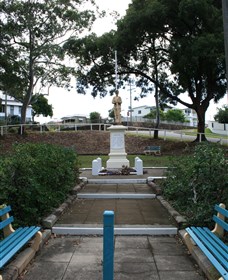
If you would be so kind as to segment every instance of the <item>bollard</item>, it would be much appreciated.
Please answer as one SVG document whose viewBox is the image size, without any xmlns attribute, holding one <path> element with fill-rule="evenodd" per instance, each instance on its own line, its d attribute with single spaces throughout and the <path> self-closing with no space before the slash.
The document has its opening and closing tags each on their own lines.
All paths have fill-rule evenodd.
<svg viewBox="0 0 228 280">
<path fill-rule="evenodd" d="M 99 156 L 96 160 L 98 161 L 99 171 L 102 169 L 102 160 Z"/>
<path fill-rule="evenodd" d="M 104 211 L 103 218 L 103 268 L 103 280 L 113 280 L 114 278 L 114 211 Z"/>
<path fill-rule="evenodd" d="M 139 175 L 143 175 L 143 162 L 140 158 L 136 157 L 135 160 L 135 168 L 138 176 Z"/>
<path fill-rule="evenodd" d="M 99 174 L 100 170 L 99 166 L 99 162 L 97 160 L 93 160 L 92 163 L 92 175 L 95 176 Z"/>
</svg>

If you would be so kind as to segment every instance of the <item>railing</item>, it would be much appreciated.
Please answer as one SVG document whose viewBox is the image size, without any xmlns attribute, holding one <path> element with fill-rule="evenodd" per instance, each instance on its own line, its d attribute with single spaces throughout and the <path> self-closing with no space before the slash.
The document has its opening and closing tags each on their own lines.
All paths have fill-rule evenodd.
<svg viewBox="0 0 228 280">
<path fill-rule="evenodd" d="M 0 126 L 0 135 L 2 136 L 11 132 L 12 129 L 14 132 L 18 132 L 22 135 L 25 127 L 27 132 L 30 130 L 35 132 L 44 133 L 48 131 L 55 132 L 61 132 L 67 130 L 75 131 L 80 130 L 92 130 L 107 131 L 112 124 L 94 123 L 86 123 L 68 124 L 28 124 L 6 125 Z M 157 130 L 160 138 L 163 138 L 164 142 L 169 138 L 173 138 L 178 139 L 181 141 L 190 140 L 194 140 L 199 134 L 199 140 L 201 143 L 204 133 L 199 133 L 195 132 L 195 134 L 186 134 L 186 130 L 180 130 L 176 131 L 165 129 L 160 129 L 141 127 L 127 126 L 127 132 L 131 133 L 135 133 L 136 135 L 143 134 L 150 135 L 148 136 L 153 137 L 153 133 Z M 221 138 L 208 138 L 214 142 L 218 142 L 222 144 L 228 144 L 228 137 L 221 135 Z"/>
<path fill-rule="evenodd" d="M 104 130 L 106 131 L 109 126 L 111 126 L 111 124 L 96 123 L 86 123 L 70 124 L 63 123 L 65 124 L 22 124 L 6 125 L 0 126 L 0 132 L 1 136 L 10 132 L 10 130 L 17 130 L 19 134 L 23 135 L 23 130 L 26 129 L 35 131 L 39 131 L 41 133 L 48 131 L 56 132 L 60 132 L 67 129 L 76 131 L 82 128 L 86 128 L 89 130 L 93 130 L 98 128 L 99 131 Z"/>
</svg>

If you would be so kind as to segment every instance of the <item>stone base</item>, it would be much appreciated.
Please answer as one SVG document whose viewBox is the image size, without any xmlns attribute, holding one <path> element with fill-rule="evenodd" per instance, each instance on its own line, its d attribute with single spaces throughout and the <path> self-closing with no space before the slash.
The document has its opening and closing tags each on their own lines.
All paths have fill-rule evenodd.
<svg viewBox="0 0 228 280">
<path fill-rule="evenodd" d="M 129 168 L 129 160 L 126 159 L 127 154 L 125 151 L 125 133 L 126 127 L 121 125 L 115 125 L 108 128 L 110 132 L 110 148 L 109 159 L 106 164 L 108 170 L 109 169 L 120 169 L 124 166 L 128 166 Z"/>
<path fill-rule="evenodd" d="M 107 169 L 120 169 L 124 166 L 128 166 L 129 168 L 129 161 L 126 157 L 127 154 L 125 153 L 121 154 L 117 154 L 111 153 L 109 155 L 109 159 L 106 163 Z"/>
</svg>

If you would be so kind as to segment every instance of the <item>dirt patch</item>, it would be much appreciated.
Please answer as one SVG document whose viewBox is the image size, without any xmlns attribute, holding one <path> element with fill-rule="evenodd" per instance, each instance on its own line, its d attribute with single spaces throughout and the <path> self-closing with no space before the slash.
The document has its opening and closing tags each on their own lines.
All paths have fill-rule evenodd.
<svg viewBox="0 0 228 280">
<path fill-rule="evenodd" d="M 16 134 L 8 134 L 0 137 L 0 153 L 2 154 L 7 151 L 11 151 L 14 144 L 21 143 L 48 143 L 66 147 L 72 147 L 78 154 L 83 155 L 87 155 L 108 154 L 110 151 L 110 133 L 103 131 L 77 131 L 73 132 L 57 132 L 33 133 L 29 133 L 23 136 Z M 144 147 L 152 145 L 161 146 L 162 155 L 173 155 L 186 154 L 191 153 L 193 148 L 195 144 L 193 143 L 166 141 L 162 139 L 156 139 L 139 136 L 125 135 L 125 146 L 127 154 L 143 154 Z"/>
</svg>

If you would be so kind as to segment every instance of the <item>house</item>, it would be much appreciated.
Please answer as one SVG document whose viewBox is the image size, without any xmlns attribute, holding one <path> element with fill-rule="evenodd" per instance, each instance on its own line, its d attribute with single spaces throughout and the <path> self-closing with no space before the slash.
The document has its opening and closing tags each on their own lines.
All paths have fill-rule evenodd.
<svg viewBox="0 0 228 280">
<path fill-rule="evenodd" d="M 183 112 L 185 116 L 185 119 L 189 122 L 190 126 L 196 127 L 198 123 L 198 118 L 195 110 L 189 108 L 180 109 L 183 111 Z"/>
<path fill-rule="evenodd" d="M 155 106 L 151 106 L 143 105 L 145 106 L 140 106 L 132 108 L 132 117 L 142 117 L 150 113 L 151 111 L 156 110 L 156 107 Z"/>
<path fill-rule="evenodd" d="M 15 116 L 21 117 L 21 113 L 22 103 L 17 100 L 14 98 L 0 93 L 0 120 L 10 119 L 10 117 Z M 28 106 L 26 113 L 26 121 L 28 122 L 32 121 L 32 106 Z"/>
<path fill-rule="evenodd" d="M 62 122 L 62 123 L 66 124 L 75 123 L 87 123 L 87 117 L 82 115 L 72 115 L 74 116 L 69 116 L 63 117 L 61 118 Z"/>
<path fill-rule="evenodd" d="M 143 117 L 148 114 L 152 111 L 156 110 L 156 108 L 155 106 L 151 106 L 143 105 L 145 106 L 141 106 L 133 108 L 132 109 L 132 116 L 133 120 L 141 121 L 140 120 L 140 118 L 143 122 Z M 190 127 L 191 126 L 196 127 L 198 123 L 198 119 L 195 110 L 189 108 L 185 108 L 183 109 L 179 109 L 182 110 L 185 116 L 185 118 L 188 122 Z M 175 109 L 173 108 L 169 107 L 164 109 L 165 112 L 170 109 Z"/>
</svg>

